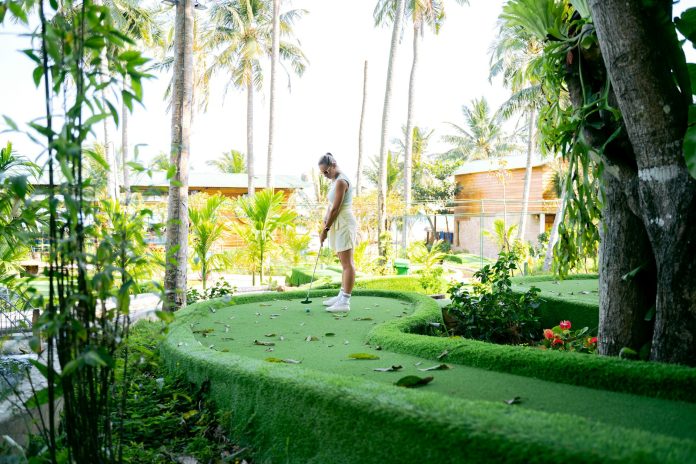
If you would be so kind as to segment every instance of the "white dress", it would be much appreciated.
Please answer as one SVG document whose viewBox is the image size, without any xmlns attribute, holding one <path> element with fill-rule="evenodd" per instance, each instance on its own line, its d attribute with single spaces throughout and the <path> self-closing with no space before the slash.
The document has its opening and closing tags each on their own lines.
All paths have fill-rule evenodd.
<svg viewBox="0 0 696 464">
<path fill-rule="evenodd" d="M 348 184 L 348 188 L 345 194 L 338 214 L 329 231 L 328 239 L 328 243 L 331 249 L 338 253 L 354 248 L 356 244 L 357 234 L 357 222 L 351 210 L 353 194 L 353 189 L 352 184 L 346 175 L 341 173 L 333 180 L 329 189 L 327 197 L 329 202 L 329 208 L 333 204 L 335 197 L 335 191 L 337 180 L 343 180 Z"/>
</svg>

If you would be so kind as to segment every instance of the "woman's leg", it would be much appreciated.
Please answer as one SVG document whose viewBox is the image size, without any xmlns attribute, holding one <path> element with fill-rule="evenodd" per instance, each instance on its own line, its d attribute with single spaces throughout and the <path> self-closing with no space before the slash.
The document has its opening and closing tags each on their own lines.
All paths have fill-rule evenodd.
<svg viewBox="0 0 696 464">
<path fill-rule="evenodd" d="M 338 252 L 337 254 L 342 266 L 342 288 L 345 293 L 350 295 L 352 292 L 355 280 L 355 267 L 353 257 L 353 248 L 342 252 Z"/>
</svg>

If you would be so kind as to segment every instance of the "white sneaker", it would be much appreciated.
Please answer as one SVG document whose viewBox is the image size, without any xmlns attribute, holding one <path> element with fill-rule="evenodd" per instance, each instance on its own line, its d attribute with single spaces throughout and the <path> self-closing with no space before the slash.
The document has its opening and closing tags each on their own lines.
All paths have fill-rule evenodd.
<svg viewBox="0 0 696 464">
<path fill-rule="evenodd" d="M 340 298 L 342 294 L 340 291 L 339 294 L 334 297 L 328 299 L 323 301 L 323 305 L 329 307 L 327 306 L 332 306 L 339 301 Z"/>
<path fill-rule="evenodd" d="M 339 299 L 337 302 L 330 306 L 326 308 L 326 311 L 329 312 L 333 313 L 348 312 L 350 311 L 350 302 L 343 299 Z"/>
</svg>

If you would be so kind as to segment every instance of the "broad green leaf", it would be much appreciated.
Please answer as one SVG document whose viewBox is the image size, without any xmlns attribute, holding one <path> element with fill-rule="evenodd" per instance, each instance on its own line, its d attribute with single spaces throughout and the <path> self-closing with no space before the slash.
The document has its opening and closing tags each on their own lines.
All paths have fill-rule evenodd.
<svg viewBox="0 0 696 464">
<path fill-rule="evenodd" d="M 678 31 L 688 40 L 694 44 L 696 41 L 696 7 L 692 7 L 683 12 L 681 16 L 675 19 L 674 23 Z"/>
<path fill-rule="evenodd" d="M 431 376 L 427 377 L 421 377 L 413 375 L 409 375 L 401 378 L 394 385 L 407 388 L 414 388 L 426 385 L 433 381 L 435 379 Z"/>
</svg>

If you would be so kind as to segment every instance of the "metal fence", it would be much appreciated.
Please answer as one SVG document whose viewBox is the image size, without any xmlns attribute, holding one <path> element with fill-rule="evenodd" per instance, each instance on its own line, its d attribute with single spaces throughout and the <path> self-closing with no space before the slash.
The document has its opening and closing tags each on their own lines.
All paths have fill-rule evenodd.
<svg viewBox="0 0 696 464">
<path fill-rule="evenodd" d="M 30 301 L 23 296 L 5 287 L 0 287 L 0 334 L 7 334 L 31 331 L 33 324 L 33 319 L 38 311 L 31 303 Z"/>
</svg>

